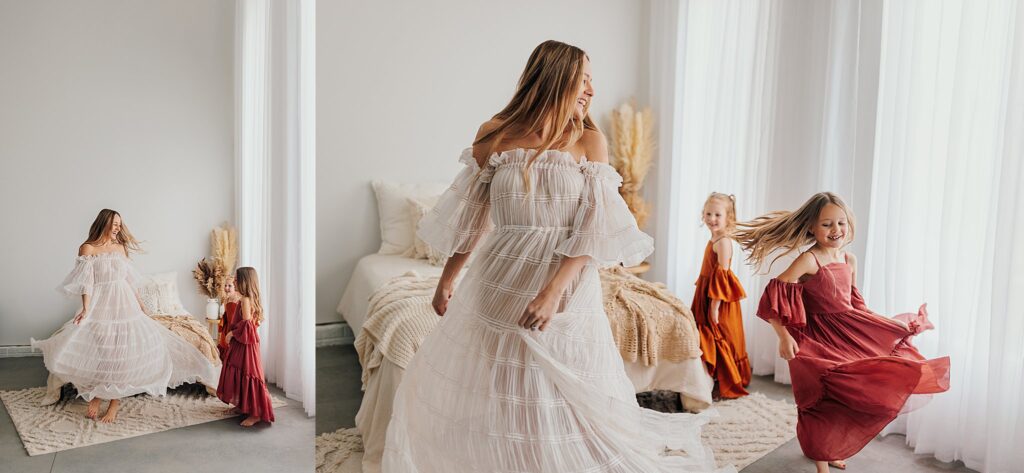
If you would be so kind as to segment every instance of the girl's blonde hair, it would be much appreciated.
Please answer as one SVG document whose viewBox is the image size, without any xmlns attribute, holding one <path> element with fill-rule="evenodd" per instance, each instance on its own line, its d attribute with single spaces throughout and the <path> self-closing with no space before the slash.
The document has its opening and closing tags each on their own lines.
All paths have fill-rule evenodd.
<svg viewBox="0 0 1024 473">
<path fill-rule="evenodd" d="M 702 208 L 702 221 L 703 219 L 703 211 L 707 209 L 708 204 L 714 200 L 718 200 L 726 204 L 726 231 L 731 232 L 735 230 L 737 223 L 735 199 L 735 195 L 716 192 L 711 192 L 707 198 Z"/>
<path fill-rule="evenodd" d="M 90 244 L 94 244 L 100 241 L 104 236 L 108 234 L 113 224 L 115 217 L 121 217 L 117 211 L 109 209 L 102 209 L 95 219 L 90 228 L 87 240 L 83 243 Z M 122 216 L 121 227 L 115 239 L 124 248 L 126 255 L 132 252 L 141 252 L 141 247 L 139 243 L 129 231 Z"/>
<path fill-rule="evenodd" d="M 582 119 L 577 118 L 574 112 L 579 88 L 584 80 L 583 69 L 586 53 L 580 48 L 550 39 L 537 46 L 533 51 L 519 80 L 516 92 L 506 106 L 492 118 L 502 121 L 499 125 L 476 140 L 474 146 L 484 143 L 490 143 L 488 156 L 497 151 L 503 139 L 508 138 L 511 132 L 514 138 L 541 134 L 541 143 L 524 167 L 523 176 L 529 190 L 529 168 L 540 154 L 558 144 L 563 148 L 571 146 L 582 137 L 584 130 L 598 130 L 597 126 L 589 116 L 589 103 Z M 567 140 L 561 139 L 568 132 Z"/>
<path fill-rule="evenodd" d="M 853 213 L 839 196 L 830 192 L 822 192 L 814 195 L 794 212 L 784 211 L 773 212 L 750 221 L 737 223 L 737 230 L 733 232 L 733 237 L 748 254 L 747 262 L 760 269 L 770 254 L 779 248 L 787 250 L 770 261 L 769 268 L 780 258 L 798 250 L 802 247 L 815 241 L 811 229 L 816 223 L 823 208 L 829 204 L 834 204 L 842 209 L 847 217 L 849 229 L 844 246 L 853 241 L 855 225 Z"/>
<path fill-rule="evenodd" d="M 249 298 L 252 304 L 253 314 L 253 320 L 255 325 L 260 325 L 264 318 L 263 310 L 261 302 L 258 278 L 255 269 L 251 267 L 241 267 L 236 270 L 235 284 L 237 292 L 243 296 Z"/>
</svg>

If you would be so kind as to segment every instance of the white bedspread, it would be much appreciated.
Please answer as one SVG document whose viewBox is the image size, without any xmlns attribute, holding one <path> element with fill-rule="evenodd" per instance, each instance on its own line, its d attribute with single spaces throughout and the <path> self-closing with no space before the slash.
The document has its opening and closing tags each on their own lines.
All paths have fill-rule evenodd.
<svg viewBox="0 0 1024 473">
<path fill-rule="evenodd" d="M 354 336 L 358 336 L 367 318 L 367 314 L 370 297 L 381 285 L 395 277 L 410 271 L 415 271 L 421 276 L 427 277 L 440 275 L 442 271 L 441 267 L 430 265 L 426 260 L 409 258 L 399 255 L 370 254 L 360 259 L 353 273 L 336 310 L 340 313 L 352 329 Z"/>
</svg>

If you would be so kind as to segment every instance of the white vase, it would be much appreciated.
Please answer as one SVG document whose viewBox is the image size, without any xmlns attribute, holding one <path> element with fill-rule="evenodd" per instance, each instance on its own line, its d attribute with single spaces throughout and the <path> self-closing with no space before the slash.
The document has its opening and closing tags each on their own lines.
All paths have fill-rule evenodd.
<svg viewBox="0 0 1024 473">
<path fill-rule="evenodd" d="M 209 298 L 205 308 L 205 312 L 206 318 L 212 320 L 216 320 L 219 318 L 220 306 L 219 300 L 215 298 Z"/>
</svg>

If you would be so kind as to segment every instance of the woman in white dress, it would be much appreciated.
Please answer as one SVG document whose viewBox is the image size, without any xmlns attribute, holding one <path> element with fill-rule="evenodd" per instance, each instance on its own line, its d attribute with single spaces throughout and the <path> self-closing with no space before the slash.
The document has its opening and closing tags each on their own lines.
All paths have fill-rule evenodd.
<svg viewBox="0 0 1024 473">
<path fill-rule="evenodd" d="M 598 267 L 613 264 L 636 265 L 654 250 L 651 237 L 641 232 L 617 191 L 623 180 L 608 162 L 607 142 L 587 114 L 594 94 L 589 58 L 579 48 L 549 40 L 534 49 L 510 104 L 481 127 L 472 148 L 463 151 L 460 161 L 466 165 L 419 228 L 422 240 L 449 255 L 432 304 L 443 321 L 422 343 L 397 390 L 382 463 L 384 473 L 487 472 L 704 472 L 717 471 L 711 450 L 701 443 L 700 432 L 709 415 L 666 414 L 639 407 L 604 313 Z M 453 281 L 473 251 L 477 255 L 453 297 Z"/>
<path fill-rule="evenodd" d="M 53 374 L 76 387 L 79 396 L 88 401 L 87 417 L 96 419 L 102 398 L 110 400 L 108 409 L 99 420 L 104 423 L 115 422 L 120 399 L 137 394 L 165 395 L 167 388 L 190 382 L 200 382 L 215 387 L 218 380 L 217 369 L 200 351 L 146 315 L 137 293 L 140 277 L 128 258 L 129 252 L 139 250 L 139 245 L 122 222 L 121 217 L 115 210 L 103 209 L 90 228 L 88 240 L 80 246 L 74 268 L 57 290 L 68 295 L 80 296 L 82 305 L 72 320 L 66 323 L 61 331 L 46 340 L 32 341 L 32 345 L 41 349 L 47 369 Z"/>
</svg>

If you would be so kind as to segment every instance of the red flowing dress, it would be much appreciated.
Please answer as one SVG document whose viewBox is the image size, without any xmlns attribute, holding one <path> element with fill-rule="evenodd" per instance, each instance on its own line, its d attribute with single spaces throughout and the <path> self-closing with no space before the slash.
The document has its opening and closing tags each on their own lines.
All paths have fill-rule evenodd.
<svg viewBox="0 0 1024 473">
<path fill-rule="evenodd" d="M 805 456 L 817 461 L 845 460 L 858 452 L 904 409 L 910 395 L 940 393 L 949 388 L 949 357 L 926 360 L 910 342 L 913 336 L 934 327 L 928 320 L 924 304 L 917 314 L 901 314 L 894 318 L 908 324 L 909 329 L 893 320 L 871 312 L 852 281 L 851 267 L 843 261 L 819 266 L 819 271 L 801 283 L 787 283 L 774 279 L 770 281 L 759 304 L 757 315 L 766 320 L 778 319 L 795 339 L 799 348 L 797 356 L 789 361 L 794 395 L 798 410 L 797 436 Z"/>
<path fill-rule="evenodd" d="M 239 302 L 227 302 L 225 305 L 225 311 L 218 323 L 218 337 L 217 346 L 221 360 L 225 360 L 227 349 L 229 345 L 226 339 L 226 334 L 230 331 L 230 327 L 233 327 L 239 306 Z"/>
<path fill-rule="evenodd" d="M 271 399 L 265 383 L 259 351 L 259 338 L 253 320 L 244 320 L 239 312 L 240 304 L 235 304 L 230 316 L 224 315 L 234 322 L 231 328 L 232 336 L 223 362 L 217 395 L 223 402 L 234 405 L 245 415 L 258 417 L 261 421 L 274 422 L 274 417 Z"/>
<path fill-rule="evenodd" d="M 700 346 L 705 367 L 717 383 L 720 396 L 729 399 L 742 397 L 748 394 L 745 388 L 751 382 L 751 368 L 746 350 L 741 308 L 739 301 L 745 298 L 746 294 L 735 275 L 730 268 L 719 266 L 717 254 L 713 251 L 713 243 L 709 241 L 707 245 L 691 308 L 700 334 Z M 710 311 L 712 300 L 722 301 L 719 307 L 719 324 L 711 322 Z"/>
</svg>

